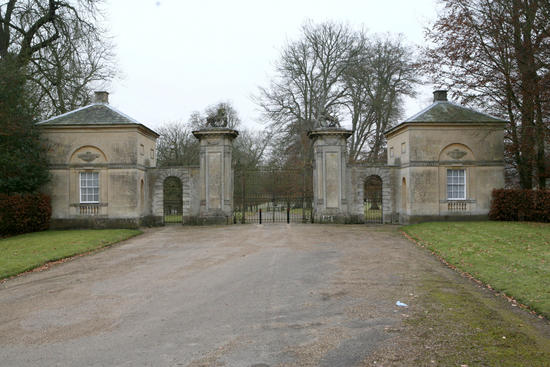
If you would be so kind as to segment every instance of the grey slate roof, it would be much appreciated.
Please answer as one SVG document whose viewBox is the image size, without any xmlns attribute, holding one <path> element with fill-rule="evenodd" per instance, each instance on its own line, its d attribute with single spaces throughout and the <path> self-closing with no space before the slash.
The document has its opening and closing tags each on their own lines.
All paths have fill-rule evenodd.
<svg viewBox="0 0 550 367">
<path fill-rule="evenodd" d="M 385 132 L 386 134 L 405 124 L 418 123 L 505 123 L 506 121 L 493 116 L 470 109 L 448 101 L 435 101 L 433 104 L 394 127 Z"/>
<path fill-rule="evenodd" d="M 404 121 L 405 122 L 462 122 L 460 123 L 469 122 L 504 122 L 504 120 L 470 109 L 448 101 L 436 101 L 430 106 Z"/>
<path fill-rule="evenodd" d="M 110 125 L 138 125 L 143 127 L 154 135 L 159 136 L 159 134 L 125 114 L 105 103 L 94 103 L 83 107 L 49 119 L 38 123 L 35 125 L 42 126 L 91 126 L 95 125 L 99 126 Z"/>
<path fill-rule="evenodd" d="M 141 125 L 139 122 L 117 110 L 107 104 L 99 103 L 95 103 L 86 106 L 49 119 L 38 123 L 38 125 L 104 125 L 137 124 Z"/>
</svg>

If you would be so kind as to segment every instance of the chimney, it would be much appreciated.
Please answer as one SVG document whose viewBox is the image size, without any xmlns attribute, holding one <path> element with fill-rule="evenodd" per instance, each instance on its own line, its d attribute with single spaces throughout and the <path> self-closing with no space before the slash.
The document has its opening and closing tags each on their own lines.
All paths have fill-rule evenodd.
<svg viewBox="0 0 550 367">
<path fill-rule="evenodd" d="M 433 92 L 434 98 L 433 102 L 444 101 L 448 101 L 447 96 L 447 90 L 437 90 Z"/>
<path fill-rule="evenodd" d="M 109 93 L 105 91 L 95 91 L 94 95 L 94 99 L 93 102 L 96 103 L 108 104 L 109 102 Z"/>
</svg>

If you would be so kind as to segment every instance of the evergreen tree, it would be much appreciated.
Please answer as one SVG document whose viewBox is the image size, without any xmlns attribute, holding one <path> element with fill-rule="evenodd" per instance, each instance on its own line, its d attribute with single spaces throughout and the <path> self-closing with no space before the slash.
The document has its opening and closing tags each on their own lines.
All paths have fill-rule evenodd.
<svg viewBox="0 0 550 367">
<path fill-rule="evenodd" d="M 25 76 L 10 59 L 3 59 L 0 63 L 0 193 L 27 193 L 36 191 L 50 179 L 43 144 L 39 138 L 38 132 L 34 125 L 34 120 L 30 97 L 25 87 L 26 83 Z"/>
</svg>

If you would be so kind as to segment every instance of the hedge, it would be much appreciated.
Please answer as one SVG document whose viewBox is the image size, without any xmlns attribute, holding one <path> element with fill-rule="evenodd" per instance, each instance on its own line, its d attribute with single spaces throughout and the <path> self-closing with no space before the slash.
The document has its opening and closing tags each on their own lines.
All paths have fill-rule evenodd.
<svg viewBox="0 0 550 367">
<path fill-rule="evenodd" d="M 13 194 L 15 195 L 0 194 L 0 235 L 3 236 L 44 230 L 48 228 L 51 216 L 51 200 L 49 196 L 39 193 L 33 194 Z"/>
<path fill-rule="evenodd" d="M 550 222 L 550 190 L 509 189 L 494 189 L 492 193 L 492 202 L 489 214 L 489 218 L 493 220 L 508 221 L 523 221 Z"/>
</svg>

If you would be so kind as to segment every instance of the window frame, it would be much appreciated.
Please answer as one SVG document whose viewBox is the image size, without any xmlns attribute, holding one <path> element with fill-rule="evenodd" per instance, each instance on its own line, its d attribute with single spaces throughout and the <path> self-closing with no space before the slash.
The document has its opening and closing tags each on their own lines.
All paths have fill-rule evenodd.
<svg viewBox="0 0 550 367">
<path fill-rule="evenodd" d="M 462 201 L 466 200 L 467 196 L 467 170 L 464 168 L 447 168 L 446 171 L 446 196 L 448 201 Z M 463 180 L 462 185 L 464 188 L 462 197 L 458 197 L 450 198 L 449 195 L 449 189 L 450 185 L 456 186 L 460 186 L 462 184 L 460 183 L 449 183 L 449 172 L 451 171 L 462 171 L 463 173 Z M 460 178 L 460 176 L 456 176 L 454 177 Z"/>
<path fill-rule="evenodd" d="M 100 204 L 100 176 L 99 172 L 95 171 L 83 171 L 79 173 L 79 202 L 82 204 Z M 97 189 L 97 201 L 93 200 L 91 201 L 87 201 L 83 200 L 83 189 Z M 89 180 L 86 176 L 84 182 L 86 182 L 85 186 L 82 185 L 83 181 L 82 176 L 92 174 L 92 178 L 91 180 L 93 184 L 93 174 L 97 175 L 97 186 L 88 186 L 87 184 Z M 93 192 L 91 196 L 95 196 Z M 85 195 L 88 196 L 89 194 Z"/>
</svg>

